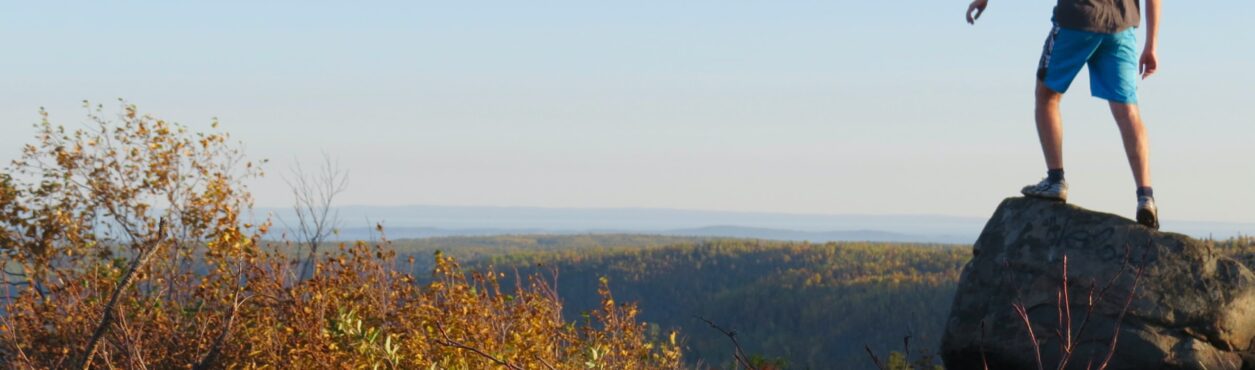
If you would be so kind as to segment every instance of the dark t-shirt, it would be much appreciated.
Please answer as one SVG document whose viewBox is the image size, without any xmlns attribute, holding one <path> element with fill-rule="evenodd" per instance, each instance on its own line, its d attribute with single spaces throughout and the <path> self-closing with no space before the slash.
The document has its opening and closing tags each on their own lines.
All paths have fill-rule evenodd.
<svg viewBox="0 0 1255 370">
<path fill-rule="evenodd" d="M 1140 22 L 1140 0 L 1059 0 L 1054 10 L 1054 21 L 1061 27 L 1103 33 L 1116 33 L 1131 27 L 1137 27 Z"/>
</svg>

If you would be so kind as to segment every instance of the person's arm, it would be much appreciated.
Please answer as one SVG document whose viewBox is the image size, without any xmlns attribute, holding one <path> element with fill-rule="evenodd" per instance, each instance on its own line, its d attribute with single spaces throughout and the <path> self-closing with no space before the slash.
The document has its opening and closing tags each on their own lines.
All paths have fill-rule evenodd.
<svg viewBox="0 0 1255 370">
<path fill-rule="evenodd" d="M 987 6 L 988 4 L 988 0 L 973 0 L 969 6 L 966 15 L 967 22 L 970 24 L 974 24 L 975 20 L 979 19 L 979 18 Z M 1156 0 L 1149 0 L 1152 1 L 1158 1 Z"/>
<path fill-rule="evenodd" d="M 1139 63 L 1139 69 L 1143 79 L 1152 75 L 1157 70 L 1157 51 L 1160 13 L 1161 8 L 1160 0 L 1145 0 L 1146 39 L 1144 48 Z"/>
</svg>

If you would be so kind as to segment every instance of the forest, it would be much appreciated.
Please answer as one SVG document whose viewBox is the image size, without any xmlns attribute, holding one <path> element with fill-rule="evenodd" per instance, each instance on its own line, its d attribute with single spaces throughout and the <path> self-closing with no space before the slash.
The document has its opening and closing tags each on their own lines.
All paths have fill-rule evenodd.
<svg viewBox="0 0 1255 370">
<path fill-rule="evenodd" d="M 734 332 L 747 354 L 762 364 L 791 369 L 875 369 L 868 348 L 881 359 L 907 360 L 918 370 L 941 364 L 935 353 L 962 267 L 970 257 L 971 246 L 957 245 L 845 242 L 821 243 L 613 234 L 582 235 L 524 235 L 457 237 L 403 240 L 392 242 L 397 251 L 423 260 L 439 249 L 466 262 L 468 267 L 516 272 L 522 276 L 537 274 L 553 278 L 567 317 L 580 317 L 598 306 L 597 285 L 603 276 L 614 288 L 615 299 L 636 302 L 640 317 L 654 331 L 677 330 L 681 335 L 685 361 L 689 366 L 733 368 L 735 348 L 727 336 L 710 326 L 703 318 Z M 1255 267 L 1255 237 L 1244 236 L 1210 241 L 1217 250 Z M 511 273 L 502 282 L 513 285 Z"/>
<path fill-rule="evenodd" d="M 822 244 L 736 239 L 687 239 L 633 235 L 589 235 L 573 236 L 519 235 L 511 236 L 403 240 L 392 243 L 400 254 L 424 256 L 439 248 L 466 261 L 468 267 L 515 271 L 523 276 L 538 274 L 553 277 L 567 317 L 580 317 L 598 305 L 597 284 L 603 276 L 614 288 L 615 299 L 638 303 L 639 317 L 657 331 L 677 329 L 683 338 L 685 358 L 690 365 L 732 366 L 734 348 L 728 337 L 708 325 L 702 318 L 734 332 L 748 354 L 766 362 L 798 369 L 843 368 L 874 368 L 864 346 L 885 357 L 892 351 L 907 352 L 904 340 L 909 336 L 911 359 L 928 361 L 937 345 L 960 269 L 971 253 L 966 246 L 851 242 Z"/>
</svg>

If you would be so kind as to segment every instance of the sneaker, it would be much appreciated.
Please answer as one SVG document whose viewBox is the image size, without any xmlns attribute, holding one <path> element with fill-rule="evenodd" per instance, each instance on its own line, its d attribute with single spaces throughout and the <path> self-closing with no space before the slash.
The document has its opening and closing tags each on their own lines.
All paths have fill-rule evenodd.
<svg viewBox="0 0 1255 370">
<path fill-rule="evenodd" d="M 1159 230 L 1159 223 L 1158 219 L 1157 208 L 1153 197 L 1145 196 L 1140 196 L 1138 199 L 1138 204 L 1136 214 L 1136 219 L 1139 224 L 1155 230 Z"/>
<path fill-rule="evenodd" d="M 1066 202 L 1068 186 L 1066 180 L 1058 182 L 1052 182 L 1047 179 L 1043 179 L 1038 183 L 1033 185 L 1029 185 L 1022 188 L 1021 193 L 1026 196 L 1059 201 Z"/>
</svg>

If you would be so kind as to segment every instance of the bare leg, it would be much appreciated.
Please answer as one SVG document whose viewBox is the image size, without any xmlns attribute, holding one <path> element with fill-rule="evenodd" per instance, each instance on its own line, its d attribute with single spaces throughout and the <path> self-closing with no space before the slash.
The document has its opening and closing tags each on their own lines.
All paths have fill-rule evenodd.
<svg viewBox="0 0 1255 370">
<path fill-rule="evenodd" d="M 1059 106 L 1062 96 L 1063 95 L 1045 86 L 1042 82 L 1038 81 L 1036 87 L 1036 124 L 1039 137 L 1048 170 L 1063 169 L 1062 146 L 1062 140 L 1063 132 Z"/>
<path fill-rule="evenodd" d="M 1138 187 L 1151 187 L 1151 176 L 1149 164 L 1149 143 L 1145 128 L 1141 119 L 1139 110 L 1137 105 L 1114 102 L 1109 102 L 1111 111 L 1121 133 L 1126 155 L 1136 183 Z"/>
</svg>

